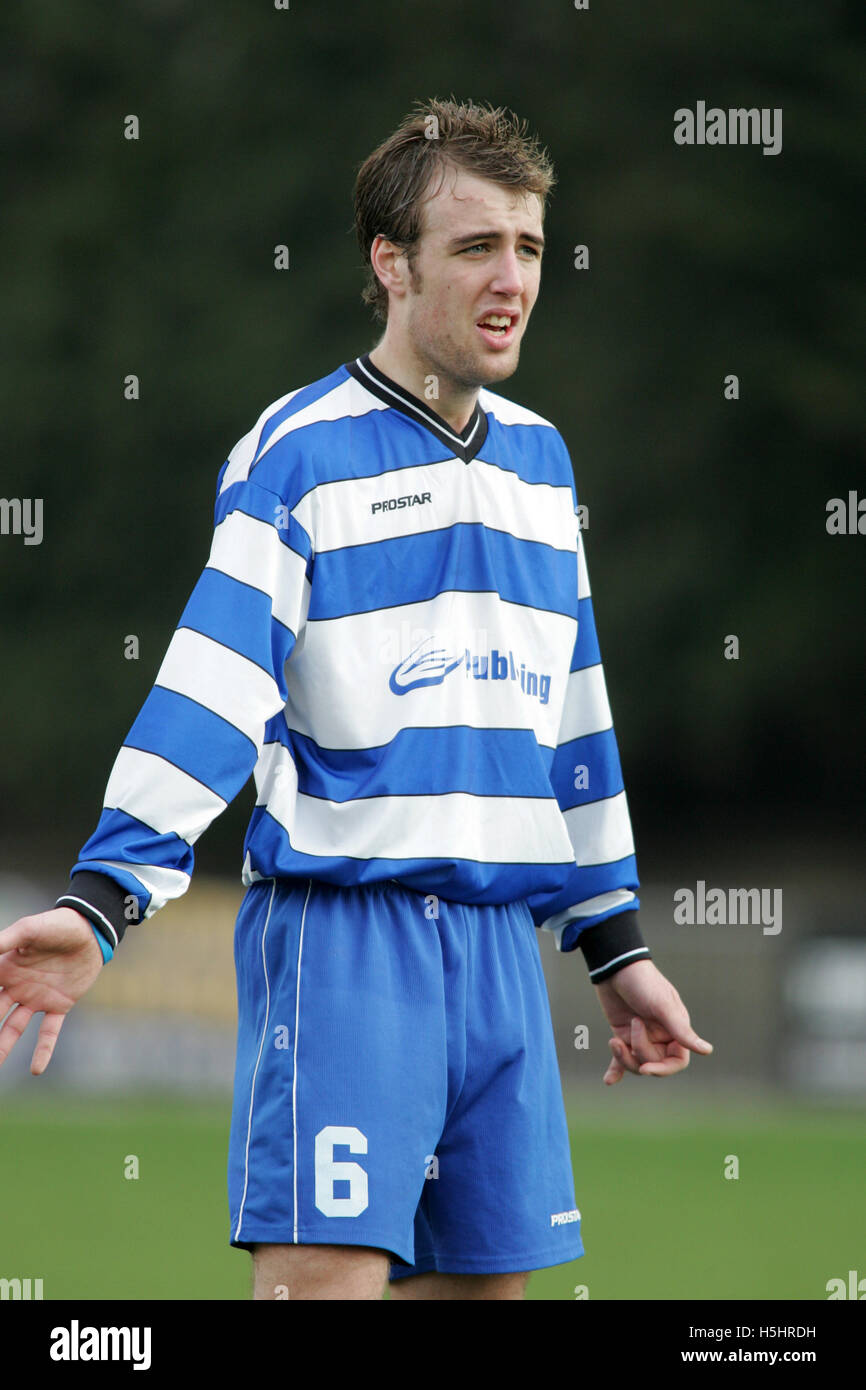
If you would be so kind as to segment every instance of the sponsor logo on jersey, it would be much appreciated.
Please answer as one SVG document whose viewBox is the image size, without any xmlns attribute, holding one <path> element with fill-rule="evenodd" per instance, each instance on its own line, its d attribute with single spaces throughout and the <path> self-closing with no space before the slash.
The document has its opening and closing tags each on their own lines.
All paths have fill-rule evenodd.
<svg viewBox="0 0 866 1390">
<path fill-rule="evenodd" d="M 550 1218 L 551 1227 L 558 1226 L 580 1221 L 581 1214 L 578 1208 L 573 1210 L 552 1214 Z"/>
<path fill-rule="evenodd" d="M 422 640 L 405 659 L 394 668 L 389 679 L 389 687 L 395 695 L 404 695 L 413 689 L 442 683 L 447 675 L 462 665 L 467 679 L 490 681 L 511 680 L 519 683 L 521 689 L 526 695 L 536 697 L 541 704 L 548 704 L 551 678 L 548 673 L 539 673 L 527 667 L 525 662 L 517 662 L 512 651 L 504 652 L 494 647 L 488 654 L 474 655 L 467 646 L 458 654 L 444 647 L 435 645 L 437 639 L 432 635 Z"/>
<path fill-rule="evenodd" d="M 460 665 L 463 659 L 463 653 L 455 657 L 447 653 L 444 648 L 432 646 L 436 639 L 432 637 L 427 637 L 394 669 L 389 679 L 389 686 L 394 694 L 403 695 L 414 689 L 441 683 L 447 674 Z"/>
<path fill-rule="evenodd" d="M 371 509 L 372 513 L 390 510 L 401 509 L 409 506 L 422 504 L 433 500 L 430 492 L 425 492 L 421 494 L 408 494 L 371 503 Z"/>
</svg>

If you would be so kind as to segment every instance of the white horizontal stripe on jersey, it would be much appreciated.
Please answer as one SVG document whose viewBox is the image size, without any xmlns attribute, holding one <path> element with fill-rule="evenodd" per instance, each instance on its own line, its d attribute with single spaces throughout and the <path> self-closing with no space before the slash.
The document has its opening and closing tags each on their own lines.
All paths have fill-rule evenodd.
<svg viewBox="0 0 866 1390">
<path fill-rule="evenodd" d="M 339 803 L 298 793 L 291 777 L 270 776 L 266 771 L 262 782 L 271 790 L 266 810 L 286 831 L 296 852 L 323 857 L 332 857 L 338 844 L 340 857 L 365 859 L 380 857 L 387 846 L 399 847 L 400 858 L 439 859 L 465 859 L 491 863 L 570 863 L 574 854 L 555 798 L 531 798 L 477 797 L 462 793 L 410 797 L 391 795 Z M 262 760 L 278 745 L 265 745 Z"/>
<path fill-rule="evenodd" d="M 612 718 L 602 664 L 598 664 L 569 673 L 561 725 L 559 731 L 558 744 L 562 745 L 575 739 L 602 732 L 612 727 Z"/>
<path fill-rule="evenodd" d="M 239 510 L 234 510 L 216 527 L 208 563 L 209 568 L 216 569 L 267 594 L 272 600 L 272 615 L 297 636 L 306 617 L 310 599 L 310 584 L 306 576 L 306 560 L 283 541 L 276 527 L 278 519 L 276 515 L 272 526 Z"/>
<path fill-rule="evenodd" d="M 614 862 L 634 854 L 634 845 L 625 791 L 614 796 L 574 807 L 562 813 L 573 844 L 576 861 L 582 868 Z"/>
<path fill-rule="evenodd" d="M 482 410 L 493 415 L 501 423 L 507 425 L 527 425 L 540 426 L 553 429 L 552 423 L 538 414 L 514 401 L 491 391 L 483 387 L 479 392 L 478 401 Z"/>
<path fill-rule="evenodd" d="M 283 409 L 302 388 L 295 388 L 267 407 L 251 430 L 239 440 L 229 455 L 220 486 L 220 492 L 224 491 L 234 483 L 248 479 L 251 466 L 257 451 L 261 434 L 267 420 Z"/>
<path fill-rule="evenodd" d="M 123 871 L 134 876 L 151 895 L 151 901 L 144 915 L 146 919 L 151 917 L 169 901 L 180 898 L 186 891 L 190 882 L 190 875 L 178 870 L 106 859 L 94 862 L 94 869 L 100 864 Z"/>
<path fill-rule="evenodd" d="M 297 793 L 298 783 L 297 767 L 291 752 L 284 744 L 270 743 L 264 747 L 255 766 L 253 775 L 256 788 L 256 804 L 270 808 L 271 799 L 274 795 L 275 787 L 279 784 L 281 797 L 294 799 Z"/>
<path fill-rule="evenodd" d="M 154 684 L 190 698 L 226 720 L 252 740 L 258 754 L 261 747 L 264 723 L 284 706 L 275 680 L 252 661 L 209 637 L 187 628 L 180 628 L 174 633 Z"/>
<path fill-rule="evenodd" d="M 303 644 L 294 649 L 287 671 L 289 692 L 284 714 L 288 728 L 310 737 L 322 748 L 359 749 L 388 744 L 406 725 L 434 728 L 463 724 L 489 729 L 521 727 L 534 729 L 539 744 L 555 748 L 562 690 L 568 674 L 577 625 L 574 618 L 503 601 L 498 594 L 444 591 L 431 600 L 333 619 L 307 620 Z M 397 698 L 387 698 L 390 675 L 427 633 L 434 633 L 437 645 L 465 661 L 437 684 L 412 690 Z M 477 680 L 466 672 L 465 649 L 474 656 L 496 650 L 551 676 L 548 704 L 523 693 L 515 680 Z"/>
<path fill-rule="evenodd" d="M 365 390 L 352 376 L 305 407 L 295 412 L 275 428 L 255 458 L 256 464 L 282 439 L 294 431 L 311 424 L 368 414 L 372 410 L 388 410 L 389 406 Z"/>
<path fill-rule="evenodd" d="M 308 533 L 317 535 L 317 553 L 420 532 L 424 533 L 459 523 L 478 524 L 510 534 L 518 539 L 542 543 L 567 552 L 574 552 L 573 514 L 570 510 L 570 488 L 544 483 L 528 483 L 509 470 L 476 458 L 469 472 L 464 461 L 453 458 L 432 463 L 391 470 L 371 477 L 349 478 L 317 485 L 298 504 L 293 512 Z M 373 511 L 373 504 L 403 497 L 418 497 L 430 492 L 430 501 L 388 510 Z"/>
<path fill-rule="evenodd" d="M 124 746 L 119 752 L 108 781 L 104 803 L 105 807 L 118 809 L 148 825 L 160 835 L 175 833 L 192 845 L 215 817 L 223 811 L 227 804 L 224 799 L 165 759 L 154 754 Z"/>
</svg>

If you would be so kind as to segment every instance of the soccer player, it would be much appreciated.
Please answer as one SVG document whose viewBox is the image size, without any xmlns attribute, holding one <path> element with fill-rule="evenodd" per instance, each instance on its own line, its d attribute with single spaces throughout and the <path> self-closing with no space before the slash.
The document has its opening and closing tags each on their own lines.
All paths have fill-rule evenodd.
<svg viewBox="0 0 866 1390">
<path fill-rule="evenodd" d="M 195 841 L 254 773 L 258 797 L 244 845 L 244 895 L 235 930 L 239 1023 L 228 1176 L 231 1244 L 252 1251 L 255 1298 L 381 1299 L 389 1276 L 393 1298 L 521 1299 L 529 1272 L 583 1254 L 562 1095 L 536 928 L 552 930 L 562 953 L 580 948 L 613 1034 L 605 1080 L 674 1074 L 712 1047 L 695 1033 L 678 993 L 653 964 L 637 923 L 637 873 L 627 804 L 595 630 L 572 468 L 562 437 L 546 419 L 488 389 L 511 376 L 539 289 L 545 201 L 554 180 L 549 158 L 510 111 L 437 100 L 418 105 L 359 169 L 355 192 L 356 228 L 369 273 L 364 297 L 385 328 L 374 349 L 269 406 L 219 470 L 212 551 L 108 782 L 103 813 L 56 907 L 0 931 L 0 985 L 10 1013 L 0 1032 L 1 1061 L 37 1011 L 44 1014 L 30 1070 L 45 1071 L 65 1015 L 111 957 L 130 921 L 148 917 L 189 886 Z"/>
</svg>

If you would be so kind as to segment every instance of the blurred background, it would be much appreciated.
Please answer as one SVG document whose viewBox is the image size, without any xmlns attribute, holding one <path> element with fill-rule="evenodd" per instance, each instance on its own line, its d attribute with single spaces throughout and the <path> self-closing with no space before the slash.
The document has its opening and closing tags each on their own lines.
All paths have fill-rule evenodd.
<svg viewBox="0 0 866 1390">
<path fill-rule="evenodd" d="M 516 376 L 498 389 L 555 422 L 573 456 L 599 631 L 637 845 L 644 933 L 715 1053 L 673 1080 L 602 1087 L 608 1035 L 580 953 L 562 956 L 541 939 L 573 1143 L 586 1258 L 532 1277 L 531 1298 L 655 1298 L 825 1299 L 827 1280 L 865 1272 L 866 862 L 864 846 L 866 535 L 827 532 L 830 499 L 865 498 L 863 356 L 866 331 L 861 215 L 864 135 L 862 11 L 849 3 L 652 0 L 578 10 L 567 0 L 341 4 L 104 0 L 6 2 L 0 24 L 3 497 L 44 499 L 42 544 L 0 534 L 1 925 L 52 905 L 98 818 L 110 765 L 148 691 L 209 548 L 218 469 L 267 404 L 374 346 L 379 333 L 360 301 L 363 272 L 351 225 L 354 171 L 418 98 L 453 95 L 513 107 L 550 150 L 559 180 L 548 208 L 542 289 Z M 233 921 L 241 898 L 241 842 L 254 799 L 252 782 L 196 846 L 197 872 L 188 895 L 127 936 L 116 960 L 67 1022 L 48 1073 L 30 1077 L 33 1026 L 0 1073 L 0 1190 L 15 1194 L 0 1228 L 0 1278 L 43 1278 L 45 1298 L 247 1298 L 249 1259 L 228 1247 L 225 1169 L 234 1045 Z M 782 109 L 783 147 L 676 145 L 674 111 L 709 106 Z M 712 888 L 782 890 L 782 926 L 677 924 L 674 894 Z M 290 269 L 274 269 L 275 246 L 289 247 Z M 589 247 L 589 269 L 574 268 L 576 245 Z M 139 139 L 123 138 L 128 116 L 139 117 Z M 728 636 L 739 637 L 739 659 L 724 658 Z M 129 374 L 139 377 L 139 399 L 124 397 Z"/>
</svg>

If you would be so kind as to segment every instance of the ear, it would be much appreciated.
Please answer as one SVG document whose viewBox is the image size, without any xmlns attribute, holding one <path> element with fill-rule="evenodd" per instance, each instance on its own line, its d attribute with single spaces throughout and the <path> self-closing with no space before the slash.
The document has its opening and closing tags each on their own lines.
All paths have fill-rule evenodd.
<svg viewBox="0 0 866 1390">
<path fill-rule="evenodd" d="M 374 272 L 387 291 L 399 298 L 406 294 L 410 280 L 407 255 L 403 249 L 379 234 L 375 237 L 370 250 L 370 258 Z"/>
</svg>

